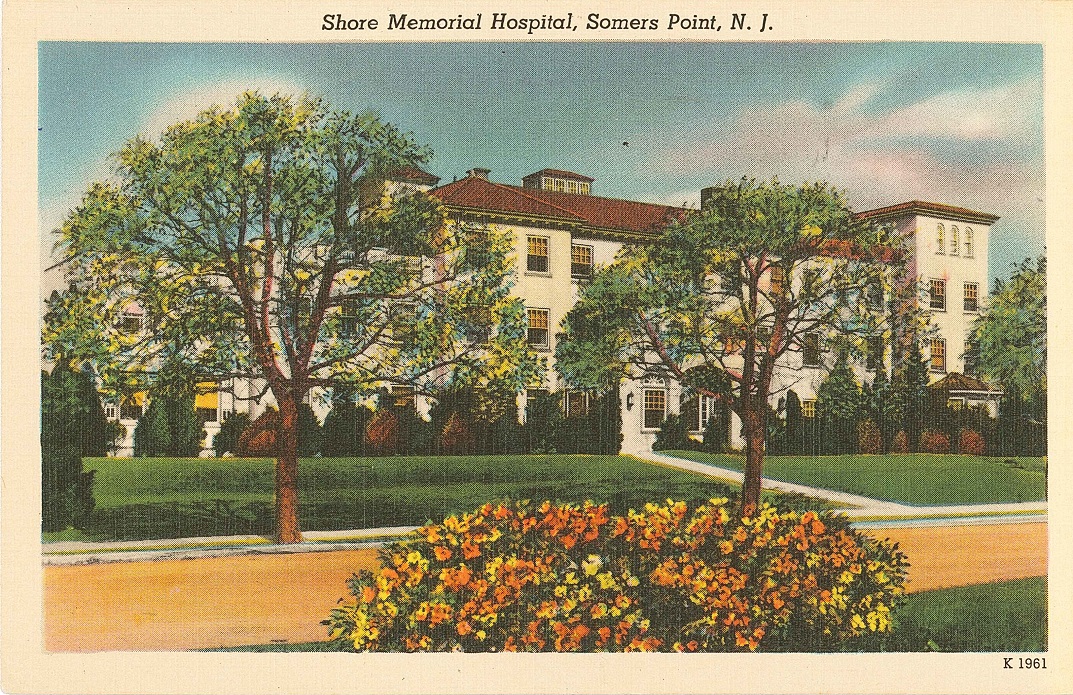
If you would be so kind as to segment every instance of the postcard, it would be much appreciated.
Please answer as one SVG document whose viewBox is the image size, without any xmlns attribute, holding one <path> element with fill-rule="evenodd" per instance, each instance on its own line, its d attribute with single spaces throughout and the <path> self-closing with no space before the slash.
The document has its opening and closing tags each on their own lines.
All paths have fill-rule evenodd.
<svg viewBox="0 0 1073 695">
<path fill-rule="evenodd" d="M 1058 397 L 1067 381 L 1061 317 L 1067 308 L 1070 159 L 1070 7 L 1054 3 L 706 3 L 659 0 L 628 7 L 592 2 L 229 3 L 218 7 L 177 0 L 128 5 L 103 1 L 5 4 L 3 153 L 3 689 L 7 692 L 1060 693 L 1072 686 L 1070 638 L 1068 419 Z"/>
</svg>

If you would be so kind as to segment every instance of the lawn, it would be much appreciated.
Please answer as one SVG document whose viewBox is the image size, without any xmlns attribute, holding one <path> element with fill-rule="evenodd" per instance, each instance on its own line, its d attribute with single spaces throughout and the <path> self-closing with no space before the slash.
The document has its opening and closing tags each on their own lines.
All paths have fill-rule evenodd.
<svg viewBox="0 0 1073 695">
<path fill-rule="evenodd" d="M 809 456 L 770 456 L 765 459 L 762 475 L 772 479 L 858 494 L 877 499 L 920 505 L 981 504 L 1038 501 L 1046 499 L 1046 460 L 1042 458 L 995 458 L 955 455 L 921 454 L 890 454 L 886 455 Z M 744 460 L 741 456 L 716 455 L 692 451 L 672 451 L 667 454 L 742 471 Z"/>
<path fill-rule="evenodd" d="M 333 530 L 423 524 L 498 499 L 523 499 L 608 502 L 617 513 L 669 498 L 693 502 L 736 493 L 739 485 L 648 463 L 626 456 L 538 455 L 514 456 L 349 458 L 307 458 L 300 461 L 300 514 L 304 530 Z M 95 470 L 94 489 L 96 508 L 81 540 L 132 540 L 242 534 L 271 534 L 274 528 L 272 460 L 265 459 L 170 459 L 86 458 L 84 468 Z M 798 499 L 789 502 L 822 509 L 823 503 Z M 66 536 L 46 535 L 46 540 L 73 540 L 69 532 Z"/>
<path fill-rule="evenodd" d="M 1009 653 L 1042 652 L 1047 650 L 1047 578 L 1026 579 L 938 590 L 909 595 L 907 603 L 896 612 L 897 626 L 894 633 L 868 645 L 870 649 L 894 652 L 940 651 L 945 652 L 1004 652 Z M 251 652 L 284 651 L 291 652 L 332 650 L 334 646 L 326 642 L 256 645 L 210 651 L 247 651 Z"/>
</svg>

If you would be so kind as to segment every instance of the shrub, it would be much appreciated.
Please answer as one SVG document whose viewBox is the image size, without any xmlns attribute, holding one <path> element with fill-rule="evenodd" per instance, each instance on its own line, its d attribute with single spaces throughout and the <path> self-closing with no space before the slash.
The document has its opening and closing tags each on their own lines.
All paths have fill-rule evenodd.
<svg viewBox="0 0 1073 695">
<path fill-rule="evenodd" d="M 367 407 L 356 405 L 349 396 L 344 395 L 333 402 L 332 408 L 326 417 L 323 426 L 322 454 L 327 457 L 363 456 L 366 452 L 365 445 L 366 429 L 371 413 Z"/>
<path fill-rule="evenodd" d="M 237 454 L 239 438 L 251 423 L 250 415 L 246 413 L 233 413 L 225 419 L 213 440 L 213 446 L 217 457 L 222 456 L 226 453 Z"/>
<path fill-rule="evenodd" d="M 926 429 L 922 433 L 920 439 L 920 451 L 927 453 L 950 453 L 950 438 L 945 434 L 936 430 Z"/>
<path fill-rule="evenodd" d="M 982 456 L 985 451 L 985 442 L 981 434 L 972 429 L 966 428 L 962 428 L 958 434 L 958 447 L 959 453 L 964 454 Z"/>
<path fill-rule="evenodd" d="M 464 455 L 472 453 L 475 440 L 473 430 L 458 412 L 454 412 L 448 419 L 441 435 L 440 444 L 443 453 L 449 455 Z"/>
<path fill-rule="evenodd" d="M 679 450 L 691 448 L 691 441 L 688 435 L 684 419 L 679 415 L 671 414 L 666 417 L 660 425 L 660 429 L 656 434 L 652 447 L 653 451 L 668 450 Z"/>
<path fill-rule="evenodd" d="M 312 457 L 320 453 L 323 440 L 323 433 L 321 423 L 310 405 L 304 402 L 299 404 L 298 408 L 297 429 L 297 454 L 301 457 Z"/>
<path fill-rule="evenodd" d="M 366 437 L 370 453 L 377 456 L 392 456 L 398 453 L 400 442 L 400 431 L 399 418 L 391 408 L 383 408 L 376 411 L 366 427 Z"/>
<path fill-rule="evenodd" d="M 161 370 L 149 394 L 149 404 L 134 430 L 134 456 L 195 457 L 199 455 L 205 434 L 195 408 L 196 387 L 192 378 L 179 367 L 167 364 Z"/>
<path fill-rule="evenodd" d="M 265 412 L 254 420 L 240 435 L 236 452 L 238 456 L 246 457 L 253 456 L 267 456 L 271 457 L 276 455 L 276 446 L 277 434 L 280 422 L 280 416 L 278 410 L 270 406 Z"/>
<path fill-rule="evenodd" d="M 811 651 L 844 648 L 892 630 L 891 611 L 902 601 L 908 561 L 894 546 L 851 530 L 844 518 L 779 510 L 764 504 L 753 518 L 734 517 L 725 498 L 689 510 L 685 502 L 646 505 L 645 510 L 611 517 L 607 505 L 492 504 L 417 530 L 406 540 L 388 545 L 380 551 L 381 571 L 356 574 L 348 583 L 353 599 L 336 607 L 326 621 L 331 639 L 346 649 L 376 651 Z"/>
<path fill-rule="evenodd" d="M 891 453 L 901 453 L 899 454 L 909 453 L 909 447 L 908 436 L 905 430 L 899 430 L 892 440 L 891 447 Z"/>
<path fill-rule="evenodd" d="M 95 505 L 92 489 L 94 471 L 83 471 L 82 456 L 103 456 L 108 446 L 108 438 L 111 433 L 91 377 L 79 371 L 73 370 L 62 360 L 51 373 L 41 372 L 41 431 L 40 440 L 42 456 L 42 530 L 47 531 L 60 531 L 71 525 L 84 528 Z"/>
<path fill-rule="evenodd" d="M 858 452 L 862 454 L 877 454 L 882 453 L 883 444 L 881 432 L 875 421 L 869 418 L 865 420 L 858 425 Z"/>
</svg>

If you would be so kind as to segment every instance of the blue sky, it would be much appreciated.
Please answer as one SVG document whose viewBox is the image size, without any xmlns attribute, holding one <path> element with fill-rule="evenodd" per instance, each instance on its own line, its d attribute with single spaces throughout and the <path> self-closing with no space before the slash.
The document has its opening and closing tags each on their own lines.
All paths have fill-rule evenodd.
<svg viewBox="0 0 1073 695">
<path fill-rule="evenodd" d="M 492 169 L 491 179 L 516 185 L 524 175 L 549 166 L 594 176 L 593 194 L 656 202 L 697 204 L 701 187 L 744 175 L 794 182 L 823 179 L 845 189 L 854 208 L 861 210 L 918 198 L 1000 214 L 991 236 L 990 275 L 1007 275 L 1012 262 L 1044 252 L 1044 175 L 1042 49 L 1039 45 L 948 43 L 603 43 L 199 44 L 41 43 L 39 55 L 39 184 L 42 249 L 51 247 L 48 231 L 56 227 L 92 181 L 110 176 L 110 155 L 134 134 L 152 135 L 214 103 L 230 102 L 243 89 L 321 95 L 336 109 L 373 110 L 435 151 L 428 169 L 448 182 L 476 165 Z"/>
</svg>

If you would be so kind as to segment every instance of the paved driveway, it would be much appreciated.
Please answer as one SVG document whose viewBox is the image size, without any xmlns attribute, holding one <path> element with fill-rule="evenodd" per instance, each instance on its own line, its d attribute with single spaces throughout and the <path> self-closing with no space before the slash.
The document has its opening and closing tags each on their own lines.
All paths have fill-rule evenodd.
<svg viewBox="0 0 1073 695">
<path fill-rule="evenodd" d="M 323 639 L 326 634 L 321 622 L 338 599 L 347 595 L 345 581 L 358 569 L 376 567 L 375 550 L 355 550 L 57 566 L 44 566 L 45 646 L 51 651 L 180 650 L 269 643 L 273 641 L 305 642 Z M 898 541 L 912 562 L 909 590 L 915 591 L 1045 575 L 1047 570 L 1047 523 L 868 529 L 871 534 Z"/>
</svg>

